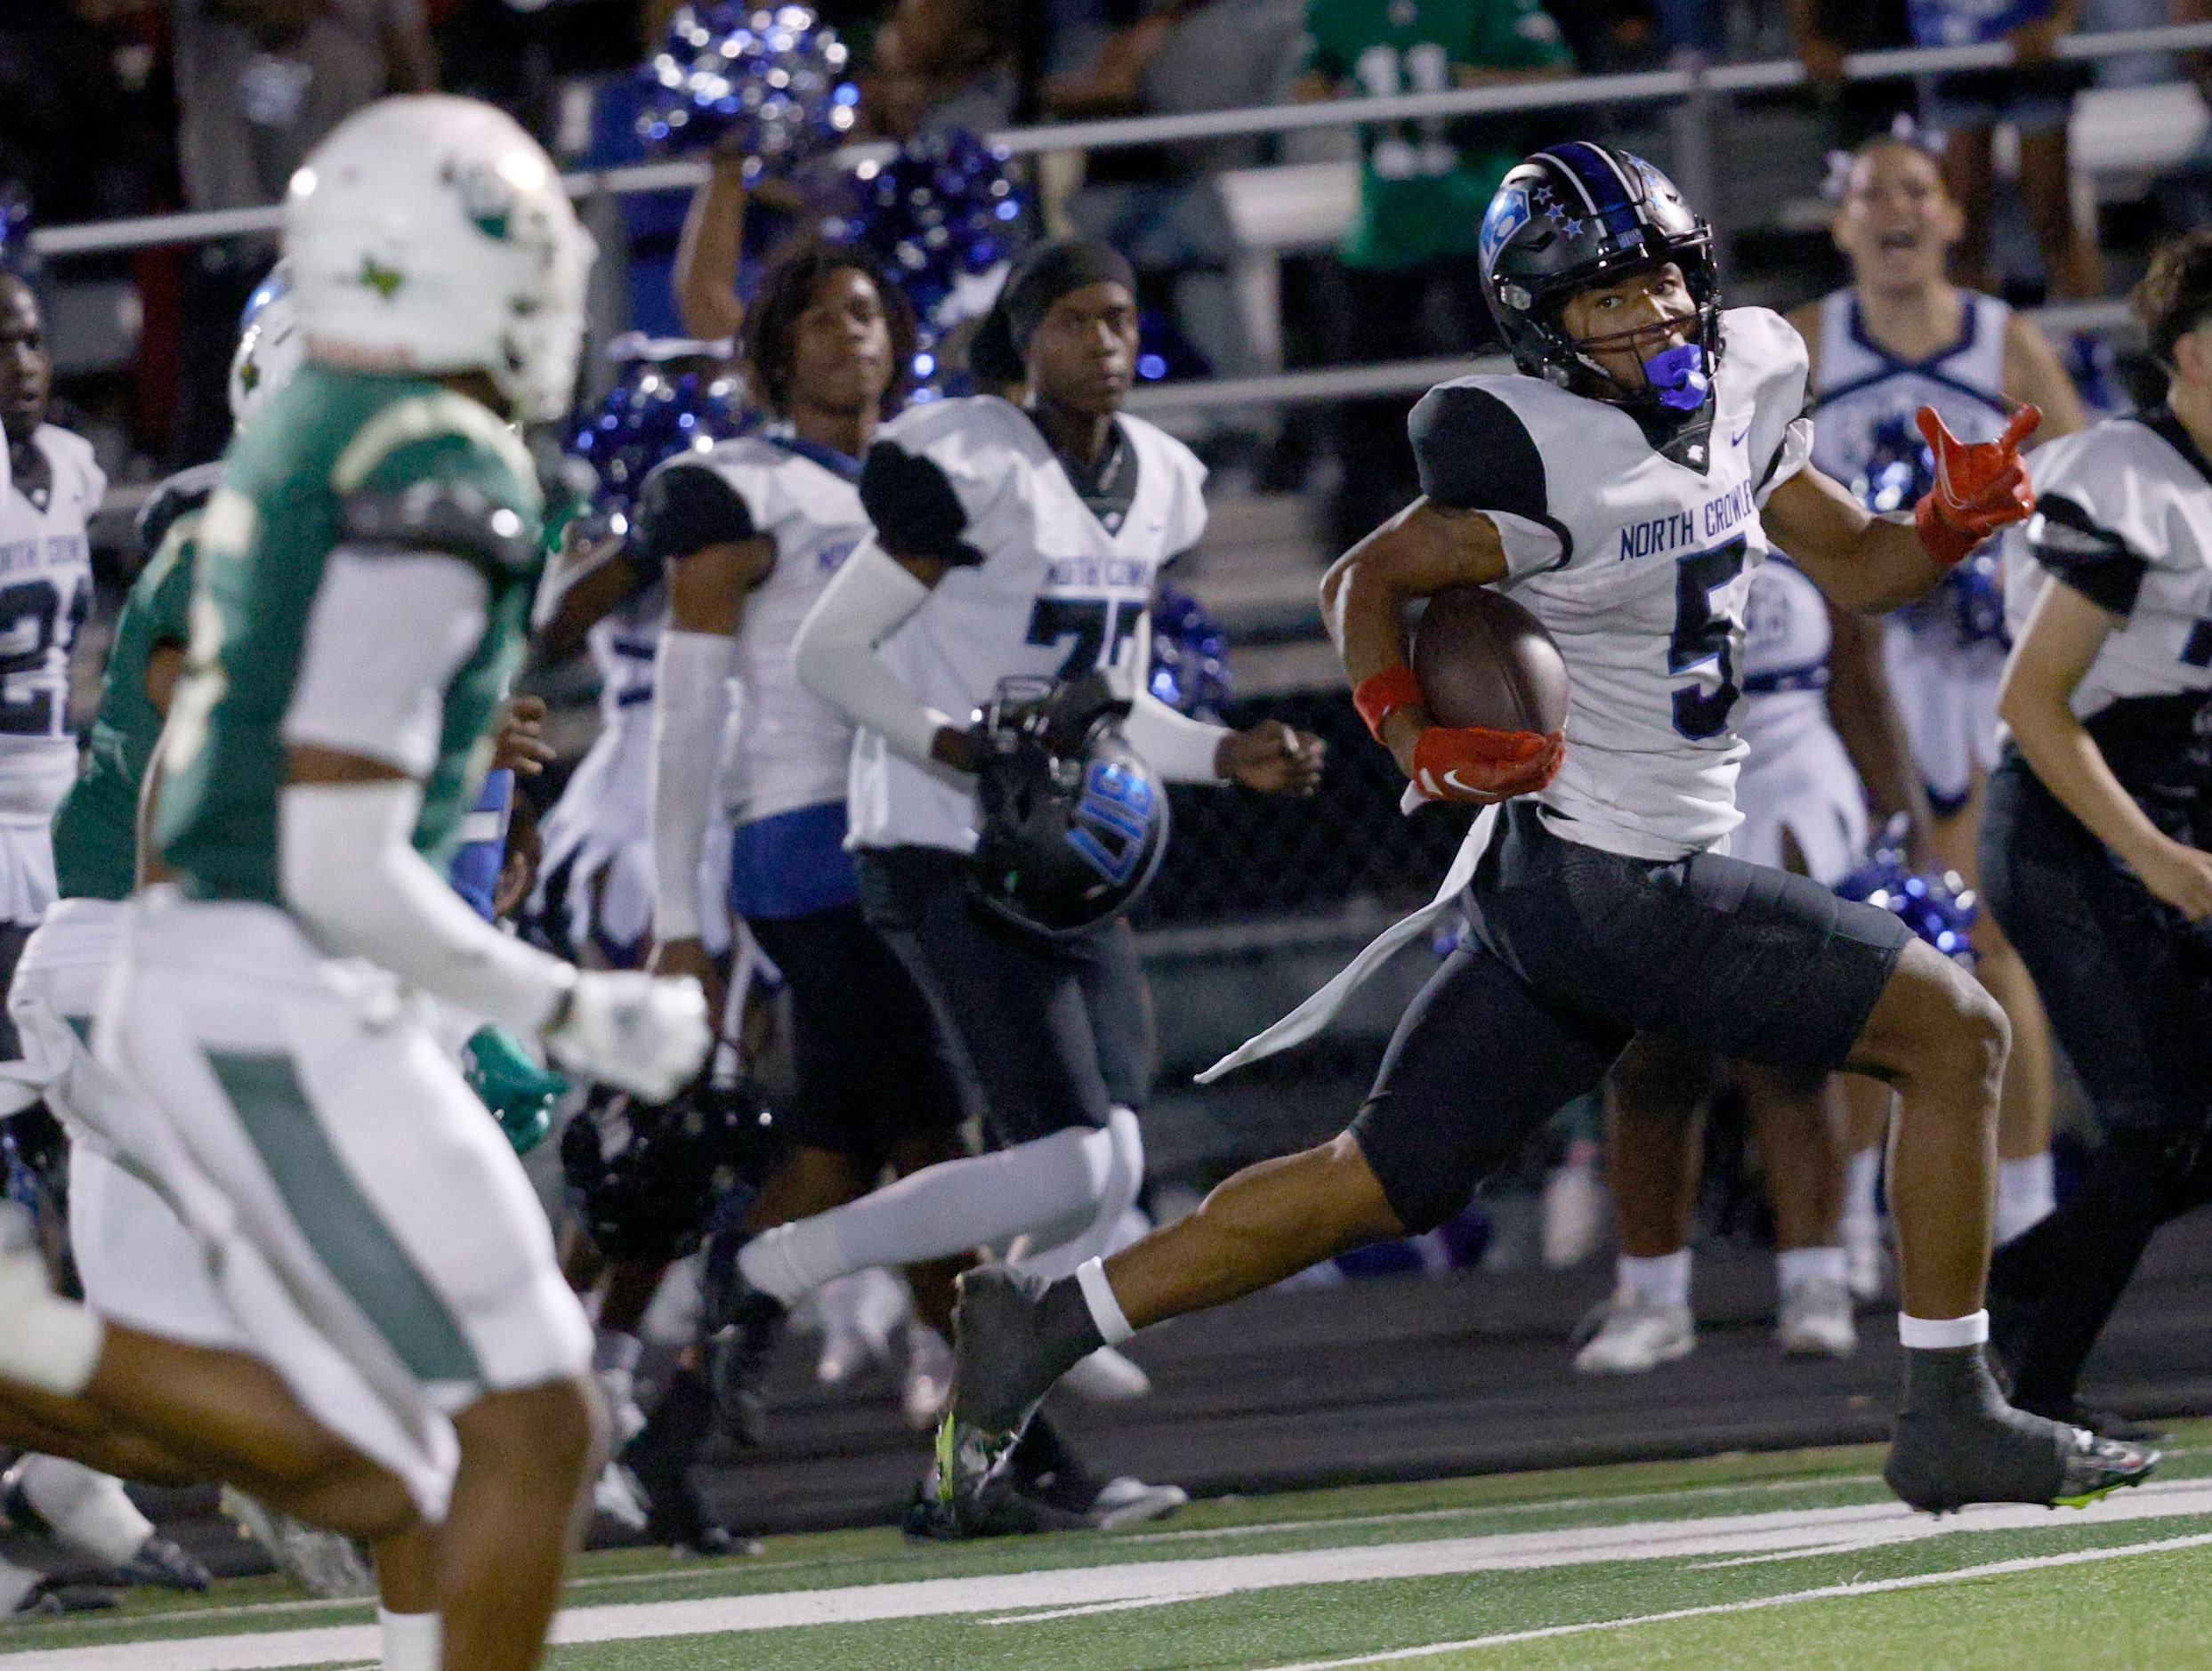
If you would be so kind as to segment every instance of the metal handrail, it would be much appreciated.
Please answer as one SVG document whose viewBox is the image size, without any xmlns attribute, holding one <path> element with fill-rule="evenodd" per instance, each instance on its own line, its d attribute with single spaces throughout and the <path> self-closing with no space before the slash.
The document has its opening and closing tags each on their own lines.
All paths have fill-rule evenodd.
<svg viewBox="0 0 2212 1671">
<path fill-rule="evenodd" d="M 1794 59 L 1709 66 L 1693 60 L 1669 69 L 1376 98 L 1332 100 L 1191 114 L 1048 125 L 993 133 L 987 138 L 1014 154 L 1099 149 L 1417 119 L 1672 101 L 1698 93 L 1734 93 L 1788 88 L 1806 82 L 1804 68 Z M 58 258 L 272 231 L 281 227 L 281 206 L 249 209 L 190 213 L 39 228 L 31 234 L 31 247 L 43 257 Z M 1843 65 L 1847 80 L 1871 80 L 2008 65 L 2014 56 L 2008 42 L 1958 47 L 1903 49 L 1850 54 Z M 2061 59 L 2083 61 L 2135 53 L 2212 48 L 2212 22 L 2070 36 L 2056 44 Z M 687 159 L 568 174 L 562 179 L 572 196 L 620 195 L 695 186 L 709 175 L 706 162 Z M 851 165 L 891 156 L 890 147 L 878 143 L 847 147 L 840 157 Z"/>
</svg>

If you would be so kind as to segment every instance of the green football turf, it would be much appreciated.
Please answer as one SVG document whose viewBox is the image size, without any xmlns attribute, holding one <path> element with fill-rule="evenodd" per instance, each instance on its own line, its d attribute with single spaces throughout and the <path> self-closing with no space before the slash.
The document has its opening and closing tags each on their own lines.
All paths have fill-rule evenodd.
<svg viewBox="0 0 2212 1671">
<path fill-rule="evenodd" d="M 1212 1500 L 1148 1529 L 946 1547 L 909 1546 L 888 1529 L 769 1539 L 753 1559 L 680 1562 L 655 1551 L 585 1556 L 569 1594 L 566 1628 L 622 1639 L 570 1642 L 548 1658 L 560 1671 L 842 1671 L 1002 1667 L 1028 1671 L 1257 1671 L 1327 1664 L 1452 1667 L 1800 1667 L 1855 1671 L 1974 1671 L 1974 1667 L 2212 1667 L 2212 1425 L 2179 1432 L 2157 1483 L 2087 1514 L 2035 1512 L 1936 1522 L 1897 1512 L 1875 1476 L 1880 1452 L 1870 1447 Z M 305 1602 L 268 1579 L 222 1585 L 208 1598 L 135 1597 L 117 1613 L 20 1625 L 0 1631 L 0 1671 L 20 1651 L 41 1651 L 19 1671 L 157 1671 L 238 1663 L 245 1648 L 216 1640 L 252 1633 L 258 1663 L 362 1665 L 375 1652 L 365 1606 Z M 309 1658 L 286 1659 L 281 1633 L 356 1626 Z"/>
</svg>

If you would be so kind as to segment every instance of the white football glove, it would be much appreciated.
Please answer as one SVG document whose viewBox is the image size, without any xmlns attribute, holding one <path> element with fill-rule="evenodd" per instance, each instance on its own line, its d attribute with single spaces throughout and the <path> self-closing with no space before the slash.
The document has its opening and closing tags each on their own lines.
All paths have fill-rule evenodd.
<svg viewBox="0 0 2212 1671">
<path fill-rule="evenodd" d="M 549 1052 L 561 1065 L 581 1077 L 610 1084 L 656 1102 L 669 1100 L 698 1074 L 714 1039 L 699 981 L 690 976 L 670 979 L 633 972 L 587 971 L 578 973 L 563 1015 L 545 1037 Z"/>
</svg>

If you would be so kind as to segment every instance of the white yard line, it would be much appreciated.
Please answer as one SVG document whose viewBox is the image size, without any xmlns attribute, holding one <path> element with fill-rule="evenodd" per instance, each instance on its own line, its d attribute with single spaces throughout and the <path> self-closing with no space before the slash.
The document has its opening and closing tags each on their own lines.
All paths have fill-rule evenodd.
<svg viewBox="0 0 2212 1671">
<path fill-rule="evenodd" d="M 2212 1514 L 2212 1480 L 2159 1483 L 2119 1494 L 2075 1517 L 2030 1506 L 1982 1507 L 1938 1520 L 1890 1503 L 1493 1534 L 1456 1538 L 1154 1562 L 1116 1562 L 1085 1567 L 695 1599 L 570 1608 L 555 1622 L 554 1641 L 573 1643 L 721 1634 L 815 1626 L 1156 1602 L 1159 1598 L 1619 1562 L 1740 1555 L 1794 1550 L 1831 1542 L 1895 1545 L 1951 1534 L 2037 1530 Z M 350 1627 L 0 1653 L 0 1671 L 254 1671 L 373 1657 L 378 1650 L 374 1627 Z"/>
<path fill-rule="evenodd" d="M 1346 1671 L 1350 1668 L 1409 1661 L 1495 1646 L 1565 1636 L 1611 1631 L 1682 1619 L 1749 1611 L 1819 1600 L 1845 1598 L 1961 1582 L 2031 1570 L 2089 1563 L 2212 1545 L 2211 1533 L 2143 1543 L 2079 1551 L 2042 1557 L 2025 1557 L 1942 1572 L 1838 1585 L 1775 1595 L 1610 1620 L 1541 1627 L 1344 1659 L 1271 1667 L 1269 1671 Z"/>
</svg>

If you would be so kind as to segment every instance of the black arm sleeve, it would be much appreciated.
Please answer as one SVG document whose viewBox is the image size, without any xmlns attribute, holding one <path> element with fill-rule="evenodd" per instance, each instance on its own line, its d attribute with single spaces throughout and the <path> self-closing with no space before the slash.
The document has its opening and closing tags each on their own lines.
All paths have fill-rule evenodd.
<svg viewBox="0 0 2212 1671">
<path fill-rule="evenodd" d="M 963 537 L 967 529 L 967 516 L 949 478 L 933 460 L 908 453 L 892 441 L 877 441 L 869 448 L 860 483 L 860 496 L 885 550 L 899 556 L 935 558 L 955 567 L 980 566 L 985 555 Z"/>
<path fill-rule="evenodd" d="M 710 466 L 679 459 L 664 464 L 649 474 L 641 491 L 630 537 L 631 551 L 642 561 L 658 562 L 683 559 L 710 545 L 739 543 L 755 537 L 758 532 L 750 509 L 740 494 Z"/>
<path fill-rule="evenodd" d="M 536 527 L 472 484 L 429 477 L 400 491 L 360 490 L 345 499 L 343 509 L 343 537 L 350 545 L 370 551 L 444 553 L 473 561 L 496 577 L 533 573 L 539 558 Z"/>
<path fill-rule="evenodd" d="M 2046 493 L 2037 500 L 2037 516 L 2030 522 L 2027 536 L 2030 556 L 2071 587 L 2114 615 L 2130 614 L 2150 564 L 2130 548 L 2119 535 L 2097 524 L 2080 504 L 2061 496 Z"/>
</svg>

